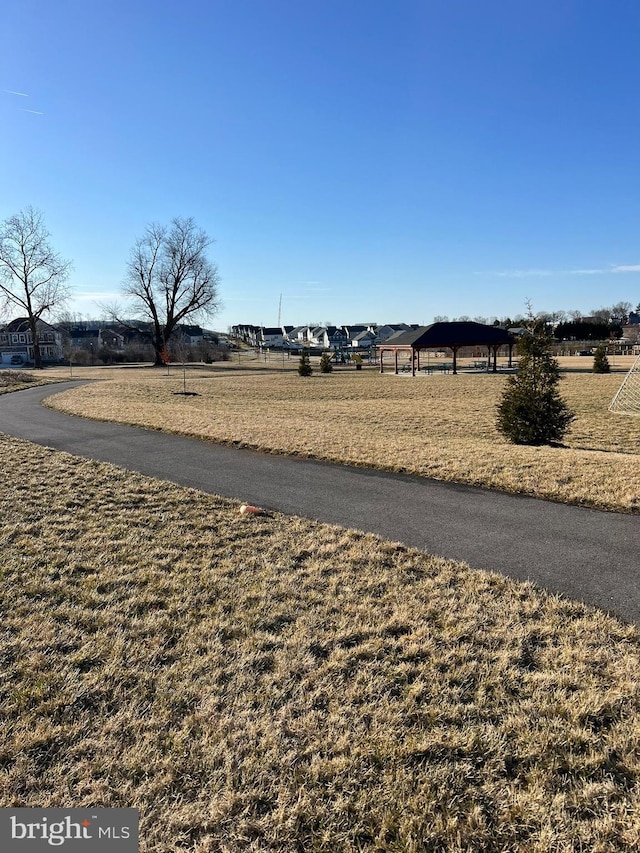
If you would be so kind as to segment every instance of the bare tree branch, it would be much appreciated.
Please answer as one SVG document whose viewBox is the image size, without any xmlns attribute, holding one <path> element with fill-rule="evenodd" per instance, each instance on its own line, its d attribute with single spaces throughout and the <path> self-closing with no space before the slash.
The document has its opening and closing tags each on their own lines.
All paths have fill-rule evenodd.
<svg viewBox="0 0 640 853">
<path fill-rule="evenodd" d="M 217 268 L 207 257 L 206 253 L 213 241 L 202 229 L 198 228 L 192 218 L 178 218 L 173 219 L 168 228 L 155 223 L 150 224 L 131 250 L 123 292 L 133 305 L 137 316 L 151 324 L 153 330 L 151 335 L 156 355 L 156 364 L 160 364 L 168 342 L 179 323 L 185 320 L 214 315 L 220 308 L 218 292 L 219 280 Z"/>
<path fill-rule="evenodd" d="M 62 259 L 53 249 L 48 241 L 49 233 L 45 226 L 42 213 L 28 206 L 24 211 L 10 217 L 0 224 L 0 297 L 7 309 L 11 306 L 17 307 L 28 319 L 33 341 L 35 366 L 42 367 L 38 338 L 37 321 L 45 314 L 64 305 L 71 292 L 66 283 L 72 266 L 70 261 Z"/>
</svg>

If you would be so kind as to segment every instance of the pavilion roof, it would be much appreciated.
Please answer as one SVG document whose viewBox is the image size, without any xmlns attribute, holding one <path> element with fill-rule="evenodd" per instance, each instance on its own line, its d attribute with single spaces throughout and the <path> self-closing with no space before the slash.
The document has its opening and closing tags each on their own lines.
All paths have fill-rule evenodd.
<svg viewBox="0 0 640 853">
<path fill-rule="evenodd" d="M 386 343 L 380 344 L 381 348 L 402 347 L 411 347 L 415 349 L 506 344 L 512 342 L 513 338 L 507 331 L 499 327 L 491 326 L 471 321 L 456 321 L 454 322 L 438 322 L 407 332 L 393 335 Z"/>
</svg>

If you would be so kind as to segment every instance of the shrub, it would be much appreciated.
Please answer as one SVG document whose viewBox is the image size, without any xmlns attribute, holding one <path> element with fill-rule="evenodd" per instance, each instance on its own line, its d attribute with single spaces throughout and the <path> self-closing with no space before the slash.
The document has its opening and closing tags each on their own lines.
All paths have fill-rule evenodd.
<svg viewBox="0 0 640 853">
<path fill-rule="evenodd" d="M 312 370 L 308 353 L 303 351 L 302 355 L 301 355 L 298 367 L 298 372 L 300 376 L 309 376 L 312 374 Z"/>
<path fill-rule="evenodd" d="M 595 351 L 592 372 L 600 374 L 609 373 L 610 371 L 610 365 L 606 353 L 606 347 L 600 344 Z"/>
<path fill-rule="evenodd" d="M 557 388 L 560 378 L 559 365 L 550 352 L 552 340 L 550 334 L 543 325 L 538 324 L 527 334 L 523 336 L 518 345 L 520 357 L 518 375 L 509 377 L 497 413 L 497 429 L 512 443 L 539 446 L 560 443 L 575 416 L 561 397 Z"/>
<path fill-rule="evenodd" d="M 320 360 L 320 365 L 319 365 L 321 373 L 329 373 L 333 371 L 333 366 L 331 361 L 331 357 L 329 353 L 323 353 Z"/>
<path fill-rule="evenodd" d="M 32 374 L 21 370 L 0 370 L 0 386 L 5 387 L 20 384 L 25 384 L 33 382 L 34 378 Z"/>
</svg>

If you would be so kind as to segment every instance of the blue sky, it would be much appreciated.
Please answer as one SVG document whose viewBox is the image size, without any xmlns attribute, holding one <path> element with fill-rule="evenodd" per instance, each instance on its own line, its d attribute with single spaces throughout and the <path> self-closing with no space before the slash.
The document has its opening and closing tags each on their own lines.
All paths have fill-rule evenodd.
<svg viewBox="0 0 640 853">
<path fill-rule="evenodd" d="M 640 303 L 640 4 L 635 0 L 306 0 L 135 0 L 56 0 L 4 0 L 0 72 L 0 220 L 31 204 L 43 211 L 57 251 L 74 261 L 72 311 L 99 317 L 98 303 L 116 299 L 130 248 L 149 222 L 190 215 L 216 240 L 211 256 L 219 265 L 223 311 L 208 326 L 223 329 L 236 322 L 275 325 L 282 293 L 282 323 L 429 322 L 436 316 L 525 314 L 527 298 L 536 310 L 588 310 L 623 300 Z"/>
</svg>

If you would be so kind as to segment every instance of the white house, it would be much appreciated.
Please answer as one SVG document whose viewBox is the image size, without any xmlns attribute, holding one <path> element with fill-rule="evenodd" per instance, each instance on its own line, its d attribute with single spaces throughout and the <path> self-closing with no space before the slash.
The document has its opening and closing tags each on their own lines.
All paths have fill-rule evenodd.
<svg viewBox="0 0 640 853">
<path fill-rule="evenodd" d="M 262 327 L 259 332 L 258 341 L 258 345 L 264 348 L 275 347 L 282 347 L 284 342 L 283 328 L 279 327 Z"/>
<path fill-rule="evenodd" d="M 376 336 L 375 333 L 369 330 L 363 330 L 353 336 L 350 340 L 350 347 L 356 349 L 367 349 L 374 345 L 376 340 Z"/>
</svg>

